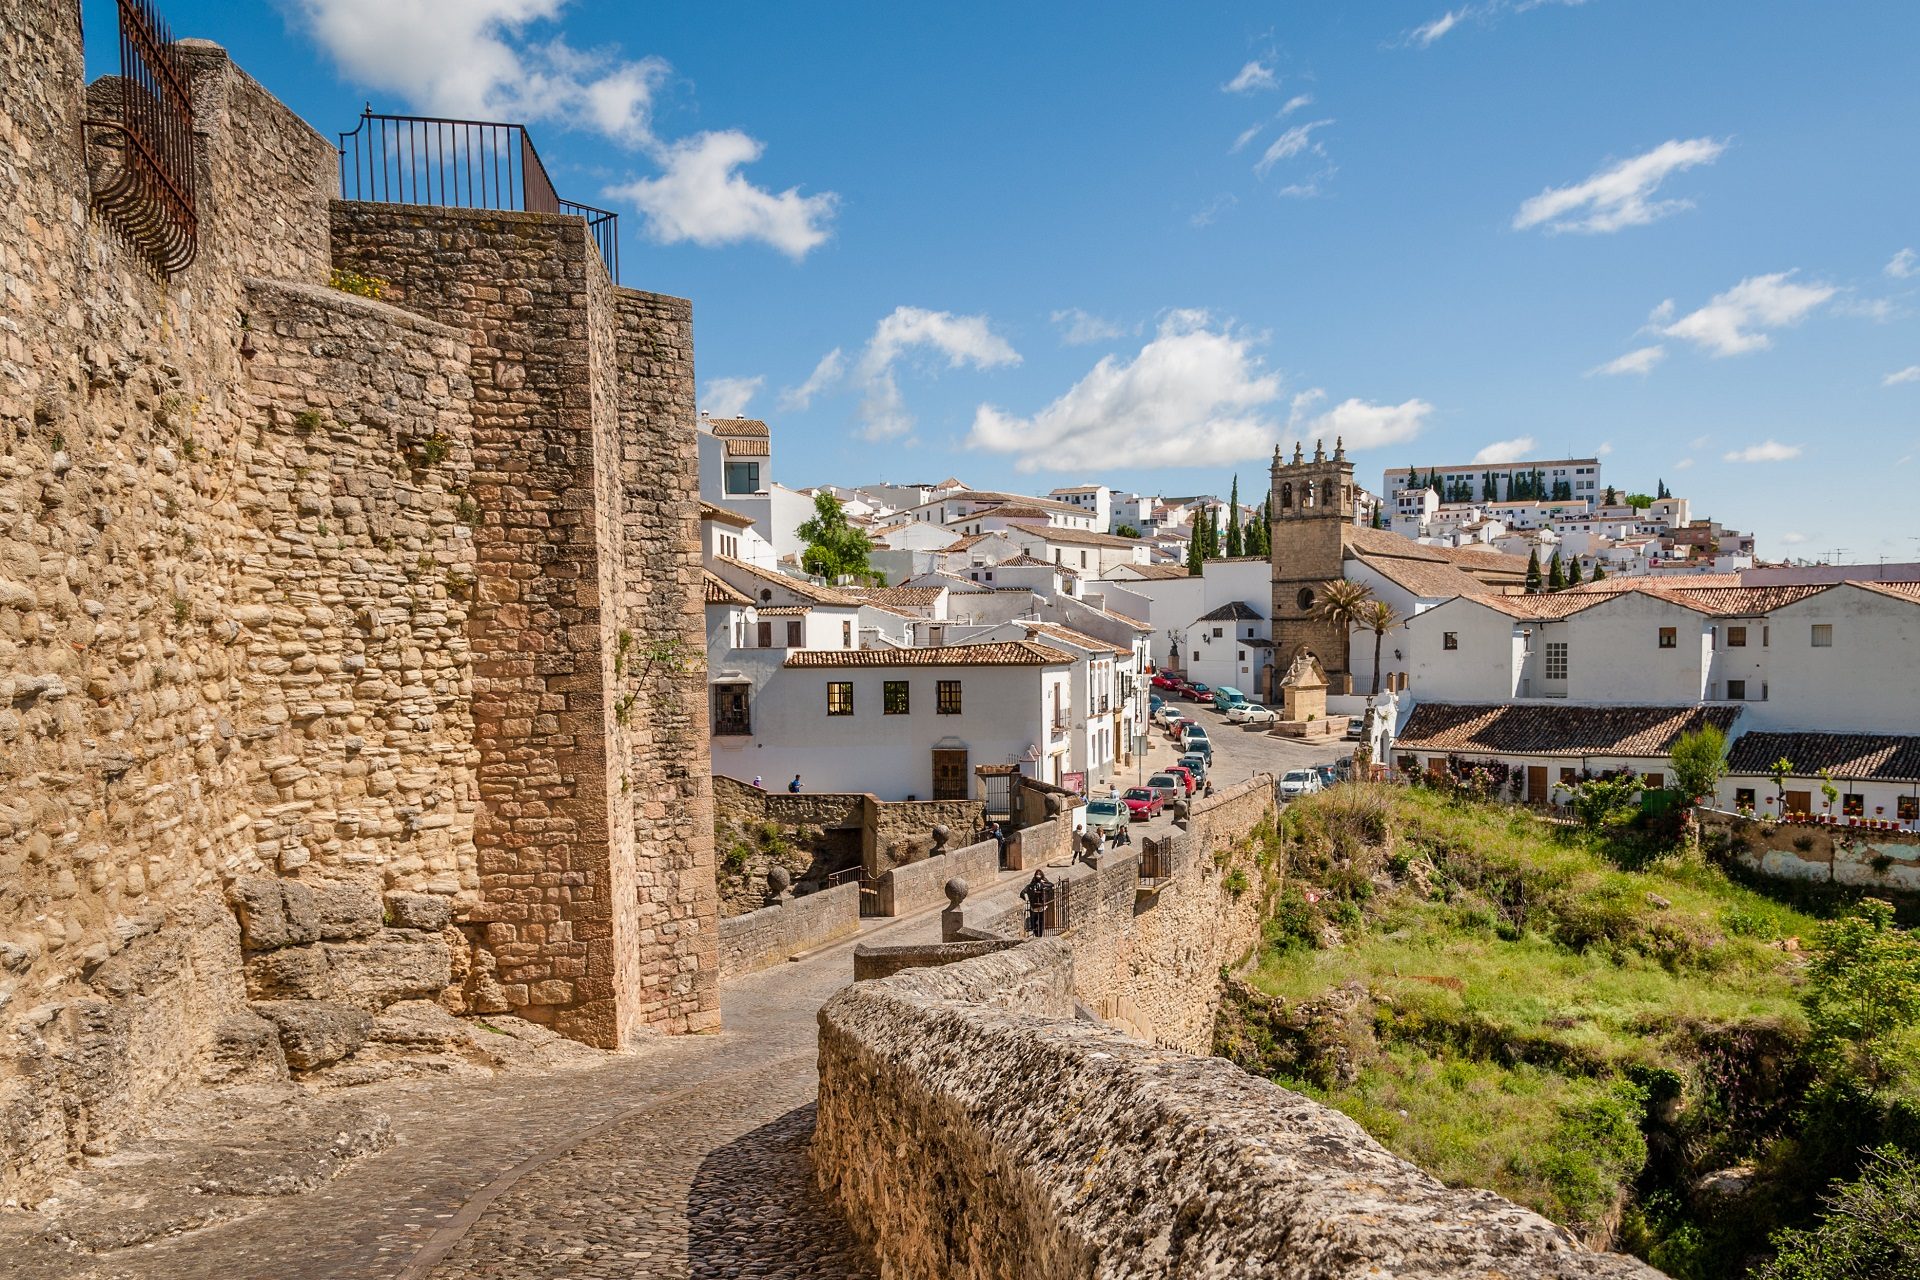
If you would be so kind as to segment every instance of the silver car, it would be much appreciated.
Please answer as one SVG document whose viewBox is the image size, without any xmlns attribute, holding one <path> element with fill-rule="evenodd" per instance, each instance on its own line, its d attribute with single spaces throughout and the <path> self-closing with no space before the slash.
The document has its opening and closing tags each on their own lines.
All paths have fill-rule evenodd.
<svg viewBox="0 0 1920 1280">
<path fill-rule="evenodd" d="M 1315 769 L 1295 769 L 1285 772 L 1278 783 L 1281 799 L 1293 799 L 1318 793 L 1322 789 L 1319 776 Z"/>
</svg>

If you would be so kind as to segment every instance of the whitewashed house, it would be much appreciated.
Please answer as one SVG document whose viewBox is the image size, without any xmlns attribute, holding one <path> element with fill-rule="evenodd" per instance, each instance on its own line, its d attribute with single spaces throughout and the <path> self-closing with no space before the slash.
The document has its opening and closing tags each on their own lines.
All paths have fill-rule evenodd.
<svg viewBox="0 0 1920 1280">
<path fill-rule="evenodd" d="M 814 514 L 814 502 L 810 496 L 774 483 L 770 432 L 765 421 L 749 419 L 713 419 L 703 416 L 698 421 L 699 488 L 701 500 L 750 518 L 761 537 L 773 547 L 776 560 L 798 555 L 805 546 L 795 531 Z"/>
</svg>

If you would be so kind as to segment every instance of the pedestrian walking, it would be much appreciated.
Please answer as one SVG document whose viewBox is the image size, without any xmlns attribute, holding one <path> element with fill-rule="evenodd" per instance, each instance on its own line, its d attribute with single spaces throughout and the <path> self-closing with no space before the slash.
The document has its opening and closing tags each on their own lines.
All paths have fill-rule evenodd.
<svg viewBox="0 0 1920 1280">
<path fill-rule="evenodd" d="M 788 785 L 787 789 L 789 793 L 796 794 L 800 793 L 802 789 L 801 776 L 797 773 Z"/>
<path fill-rule="evenodd" d="M 1005 868 L 1007 846 L 1009 842 L 1009 835 L 1005 827 L 998 820 L 989 824 L 987 835 L 996 843 L 1000 867 Z"/>
<path fill-rule="evenodd" d="M 1051 904 L 1055 888 L 1045 877 L 1043 869 L 1037 869 L 1033 878 L 1021 891 L 1021 897 L 1026 901 L 1028 908 L 1028 930 L 1035 937 L 1043 937 L 1046 911 Z"/>
<path fill-rule="evenodd" d="M 764 783 L 761 775 L 756 775 L 752 781 L 752 788 L 764 790 Z"/>
</svg>

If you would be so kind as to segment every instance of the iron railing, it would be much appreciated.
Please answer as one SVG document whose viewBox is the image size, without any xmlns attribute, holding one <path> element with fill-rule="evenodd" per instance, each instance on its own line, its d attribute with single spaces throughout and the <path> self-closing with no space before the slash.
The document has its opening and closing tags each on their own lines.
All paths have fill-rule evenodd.
<svg viewBox="0 0 1920 1280">
<path fill-rule="evenodd" d="M 1046 896 L 1042 923 L 1045 930 L 1051 933 L 1066 929 L 1072 921 L 1071 898 L 1071 888 L 1072 882 L 1064 878 L 1050 883 L 1051 892 Z"/>
<path fill-rule="evenodd" d="M 339 133 L 340 193 L 345 200 L 556 214 L 583 218 L 613 281 L 619 281 L 617 213 L 559 197 L 525 128 L 519 124 L 373 113 L 368 105 L 354 129 Z"/>
<path fill-rule="evenodd" d="M 856 882 L 859 886 L 859 915 L 863 917 L 878 917 L 884 915 L 877 882 L 869 879 L 863 864 L 828 875 L 825 887 L 830 888 L 850 882 Z"/>
<path fill-rule="evenodd" d="M 92 194 L 92 202 L 124 235 L 161 275 L 177 274 L 191 263 L 197 252 L 196 174 L 194 159 L 193 110 L 189 76 L 170 30 L 150 0 L 118 0 L 120 60 L 118 120 L 90 119 L 86 124 L 116 132 L 123 143 L 119 169 Z"/>
<path fill-rule="evenodd" d="M 1138 879 L 1143 886 L 1153 887 L 1173 876 L 1172 855 L 1172 838 L 1168 836 L 1158 840 L 1149 837 L 1142 841 L 1142 849 L 1138 869 Z"/>
</svg>

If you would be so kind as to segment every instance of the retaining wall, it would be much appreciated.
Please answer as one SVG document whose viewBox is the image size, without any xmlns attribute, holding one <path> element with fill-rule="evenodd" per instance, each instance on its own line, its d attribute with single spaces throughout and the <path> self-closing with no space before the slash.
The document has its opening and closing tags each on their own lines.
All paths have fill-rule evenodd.
<svg viewBox="0 0 1920 1280">
<path fill-rule="evenodd" d="M 720 965 L 723 977 L 736 977 L 783 963 L 795 955 L 859 933 L 859 884 L 846 883 L 721 920 L 719 927 Z"/>
<path fill-rule="evenodd" d="M 879 914 L 886 916 L 904 915 L 946 901 L 945 884 L 955 877 L 966 880 L 970 887 L 984 887 L 992 884 L 999 874 L 999 852 L 996 842 L 987 840 L 891 869 L 877 879 L 875 887 L 879 897 Z"/>
<path fill-rule="evenodd" d="M 1106 1276 L 1451 1280 L 1508 1276 L 1595 1280 L 1658 1280 L 1658 1273 L 1631 1258 L 1587 1252 L 1553 1223 L 1484 1191 L 1451 1189 L 1382 1148 L 1346 1117 L 1212 1058 L 1168 1053 L 1072 1016 L 1077 954 L 1065 939 L 1036 941 L 941 968 L 919 969 L 846 988 L 820 1011 L 820 1104 L 812 1153 L 821 1187 L 896 1280 L 1046 1280 Z"/>
<path fill-rule="evenodd" d="M 1912 833 L 1775 821 L 1704 809 L 1696 810 L 1704 839 L 1723 841 L 1728 856 L 1749 869 L 1779 879 L 1833 884 L 1906 895 L 1920 893 L 1920 837 Z"/>
</svg>

